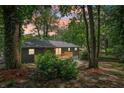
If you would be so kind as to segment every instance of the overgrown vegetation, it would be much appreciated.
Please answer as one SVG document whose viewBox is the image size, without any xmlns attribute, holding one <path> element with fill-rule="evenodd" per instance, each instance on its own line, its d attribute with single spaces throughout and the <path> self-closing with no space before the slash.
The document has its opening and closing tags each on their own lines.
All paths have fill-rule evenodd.
<svg viewBox="0 0 124 93">
<path fill-rule="evenodd" d="M 82 60 L 86 60 L 85 59 L 87 60 L 88 58 L 88 51 L 86 50 L 80 50 L 79 55 L 81 57 L 78 57 Z"/>
<path fill-rule="evenodd" d="M 85 5 L 55 6 L 55 7 L 50 5 L 46 6 L 16 6 L 10 5 L 12 6 L 1 6 L 0 9 L 0 59 L 1 63 L 5 62 L 6 67 L 8 73 L 10 69 L 18 69 L 22 66 L 21 61 L 21 43 L 22 43 L 33 38 L 40 39 L 49 39 L 60 40 L 75 44 L 80 46 L 80 56 L 81 60 L 84 59 L 88 60 L 89 65 L 87 66 L 90 68 L 95 68 L 95 70 L 99 70 L 98 68 L 100 63 L 99 60 L 112 62 L 114 61 L 123 62 L 118 65 L 113 65 L 107 64 L 111 71 L 115 67 L 115 71 L 120 69 L 124 70 L 124 13 L 124 6 L 107 6 Z M 68 80 L 77 78 L 78 72 L 77 67 L 77 63 L 70 59 L 63 59 L 65 60 L 60 59 L 49 51 L 45 53 L 38 55 L 36 63 L 37 65 L 36 72 L 33 78 L 36 80 L 42 79 L 45 80 L 52 80 L 58 78 L 62 80 Z M 32 24 L 37 27 L 30 29 L 34 32 L 32 36 L 32 34 L 22 36 L 23 31 L 22 26 L 26 27 L 28 24 Z M 110 74 L 123 78 L 124 77 L 123 73 L 115 72 Z M 10 80 L 7 87 L 11 86 L 15 86 L 14 78 L 12 81 Z M 55 32 L 50 37 L 49 32 Z M 108 77 L 106 80 L 101 83 L 108 82 Z M 105 78 L 100 75 L 97 79 L 101 76 L 102 80 Z M 84 74 L 85 71 L 81 71 L 81 74 Z M 64 22 L 60 23 L 64 18 Z M 38 34 L 34 37 L 34 33 Z M 95 84 L 93 79 L 93 83 L 89 84 Z M 8 77 L 10 75 L 4 75 Z M 65 26 L 61 26 L 61 24 L 64 25 Z M 92 73 L 88 75 L 91 76 Z M 122 85 L 116 84 L 120 86 Z M 18 76 L 18 71 L 17 74 Z M 83 80 L 82 81 L 84 84 Z M 15 75 L 16 78 L 16 74 Z"/>
<path fill-rule="evenodd" d="M 75 79 L 77 77 L 78 73 L 77 67 L 77 63 L 75 62 L 71 59 L 62 59 L 64 60 L 59 59 L 53 54 L 49 51 L 45 52 L 44 54 L 40 54 L 37 56 L 37 60 L 36 62 L 38 70 L 38 73 L 41 73 L 41 75 L 44 75 L 40 77 L 46 77 L 44 78 L 48 80 L 53 79 L 60 78 L 66 80 Z"/>
</svg>

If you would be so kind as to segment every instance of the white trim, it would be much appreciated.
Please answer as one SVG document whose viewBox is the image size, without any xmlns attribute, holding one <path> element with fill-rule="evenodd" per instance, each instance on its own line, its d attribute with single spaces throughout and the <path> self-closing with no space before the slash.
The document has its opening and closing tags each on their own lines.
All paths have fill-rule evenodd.
<svg viewBox="0 0 124 93">
<path fill-rule="evenodd" d="M 56 55 L 61 55 L 61 48 L 56 48 L 55 51 Z"/>
<path fill-rule="evenodd" d="M 34 55 L 35 51 L 34 49 L 29 49 L 28 52 L 29 55 Z"/>
<path fill-rule="evenodd" d="M 73 49 L 76 51 L 79 49 L 75 48 Z"/>
</svg>

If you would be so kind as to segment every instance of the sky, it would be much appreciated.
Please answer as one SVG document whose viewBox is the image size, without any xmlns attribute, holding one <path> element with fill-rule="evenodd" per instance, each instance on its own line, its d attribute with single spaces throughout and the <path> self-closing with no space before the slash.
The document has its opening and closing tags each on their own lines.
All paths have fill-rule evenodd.
<svg viewBox="0 0 124 93">
<path fill-rule="evenodd" d="M 34 25 L 30 23 L 31 24 L 28 24 L 26 28 L 22 28 L 24 29 L 24 35 L 33 34 L 34 34 L 33 28 L 34 30 L 35 26 Z M 65 27 L 68 26 L 69 22 L 70 22 L 69 18 L 61 18 L 58 23 L 59 24 L 57 24 L 59 28 Z M 56 34 L 56 32 L 49 32 L 48 34 L 51 36 Z"/>
</svg>

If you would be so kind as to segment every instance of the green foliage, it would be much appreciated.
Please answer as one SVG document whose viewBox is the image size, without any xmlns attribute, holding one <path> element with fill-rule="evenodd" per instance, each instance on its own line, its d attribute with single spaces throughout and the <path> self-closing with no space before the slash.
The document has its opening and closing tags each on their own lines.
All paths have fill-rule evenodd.
<svg viewBox="0 0 124 93">
<path fill-rule="evenodd" d="M 123 52 L 124 46 L 124 17 L 123 19 L 124 14 L 123 9 L 124 11 L 124 6 L 110 6 L 108 10 L 106 9 L 108 17 L 109 17 L 107 20 L 107 24 L 109 27 L 109 34 L 108 32 L 109 38 L 109 43 L 111 43 L 111 47 L 113 48 L 113 52 L 116 56 L 116 57 L 120 59 L 120 61 L 124 62 L 124 50 Z"/>
<path fill-rule="evenodd" d="M 86 50 L 81 50 L 80 53 L 80 58 L 81 60 L 86 59 L 88 59 L 88 51 Z"/>
<path fill-rule="evenodd" d="M 33 14 L 33 12 L 36 8 L 36 6 L 32 5 L 30 5 L 26 6 L 28 5 L 25 5 L 21 6 L 17 6 L 17 15 L 19 19 L 19 20 L 21 23 L 26 19 L 31 19 Z"/>
<path fill-rule="evenodd" d="M 65 80 L 75 79 L 78 73 L 78 71 L 76 67 L 77 63 L 75 62 L 71 59 L 67 59 L 63 60 L 60 60 L 59 64 L 59 68 L 60 72 L 59 71 L 60 76 L 59 74 L 60 78 L 61 78 Z"/>
<path fill-rule="evenodd" d="M 73 6 L 61 5 L 60 7 L 60 11 L 62 15 L 63 16 L 67 15 L 70 11 L 71 13 L 72 7 Z"/>
<path fill-rule="evenodd" d="M 106 50 L 107 54 L 112 55 L 113 55 L 114 52 L 112 51 L 114 51 L 113 48 L 107 48 Z"/>
<path fill-rule="evenodd" d="M 72 20 L 72 21 L 69 25 L 68 29 L 64 31 L 63 32 L 61 35 L 61 39 L 67 42 L 70 42 L 81 46 L 84 45 L 85 45 L 85 38 L 84 25 L 82 22 L 77 22 L 74 20 Z"/>
<path fill-rule="evenodd" d="M 116 45 L 112 48 L 114 49 L 113 54 L 121 61 L 119 62 L 124 62 L 124 49 L 123 51 L 124 47 L 121 45 Z"/>
<path fill-rule="evenodd" d="M 36 59 L 38 60 L 36 60 L 37 64 L 37 69 L 38 67 L 39 71 L 41 71 L 41 73 L 43 73 L 46 77 L 48 79 L 53 79 L 57 77 L 58 76 L 56 76 L 58 72 L 57 71 L 57 60 L 56 56 L 52 55 L 53 54 L 49 51 L 48 50 L 45 54 L 44 52 L 44 55 L 41 55 L 39 54 Z"/>
<path fill-rule="evenodd" d="M 38 72 L 42 73 L 42 74 L 45 78 L 45 79 L 49 80 L 50 79 L 60 78 L 66 80 L 73 79 L 77 77 L 78 71 L 76 67 L 76 62 L 72 62 L 74 61 L 71 59 L 65 59 L 63 60 L 59 59 L 49 51 L 48 51 L 43 54 L 44 55 L 39 54 L 36 59 L 38 60 L 36 60 L 38 71 Z"/>
</svg>

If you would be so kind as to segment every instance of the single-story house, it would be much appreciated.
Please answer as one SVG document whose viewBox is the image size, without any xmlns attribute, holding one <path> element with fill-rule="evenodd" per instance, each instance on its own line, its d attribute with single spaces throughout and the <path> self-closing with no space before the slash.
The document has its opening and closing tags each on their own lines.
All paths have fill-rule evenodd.
<svg viewBox="0 0 124 93">
<path fill-rule="evenodd" d="M 36 59 L 37 54 L 45 52 L 46 50 L 50 50 L 59 57 L 62 58 L 67 58 L 71 57 L 75 59 L 78 59 L 79 55 L 79 46 L 78 46 L 74 44 L 61 41 L 45 40 L 40 40 L 34 39 L 36 40 L 30 40 L 26 42 L 23 44 L 21 50 L 22 48 L 22 54 L 21 52 L 22 56 L 21 54 L 22 58 L 22 62 L 26 63 L 30 63 L 35 62 L 35 57 Z"/>
</svg>

